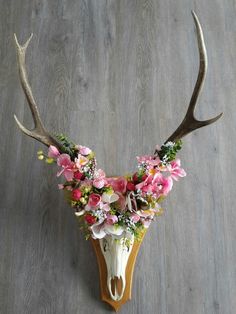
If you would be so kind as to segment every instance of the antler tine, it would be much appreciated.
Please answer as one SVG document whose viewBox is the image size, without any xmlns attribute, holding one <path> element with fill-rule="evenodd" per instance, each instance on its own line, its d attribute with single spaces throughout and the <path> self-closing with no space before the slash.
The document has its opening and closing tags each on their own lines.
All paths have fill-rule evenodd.
<svg viewBox="0 0 236 314">
<path fill-rule="evenodd" d="M 27 48 L 32 38 L 33 34 L 29 37 L 25 44 L 21 45 L 19 43 L 16 34 L 14 34 L 14 38 L 16 46 L 17 56 L 19 71 L 20 81 L 24 92 L 27 99 L 28 104 L 31 111 L 35 126 L 34 130 L 30 130 L 24 127 L 19 121 L 15 114 L 14 117 L 17 124 L 21 131 L 27 135 L 39 141 L 47 146 L 54 145 L 60 150 L 62 149 L 62 145 L 54 138 L 48 132 L 43 125 L 39 113 L 30 85 L 28 81 L 27 73 L 25 63 L 25 57 Z"/>
<path fill-rule="evenodd" d="M 202 121 L 197 120 L 194 115 L 194 112 L 196 104 L 204 83 L 207 71 L 207 54 L 205 45 L 204 40 L 202 28 L 197 16 L 193 10 L 192 15 L 195 23 L 197 35 L 199 54 L 199 70 L 197 80 L 193 92 L 187 112 L 182 122 L 173 134 L 169 137 L 165 143 L 169 141 L 175 142 L 175 141 L 180 139 L 186 135 L 197 129 L 211 124 L 217 121 L 221 117 L 223 113 L 222 113 L 215 117 L 211 119 Z"/>
</svg>

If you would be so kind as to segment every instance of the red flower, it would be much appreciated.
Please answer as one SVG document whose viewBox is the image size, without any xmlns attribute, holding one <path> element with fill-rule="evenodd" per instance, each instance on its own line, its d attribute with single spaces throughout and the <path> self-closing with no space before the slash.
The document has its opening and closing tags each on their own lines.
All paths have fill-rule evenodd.
<svg viewBox="0 0 236 314">
<path fill-rule="evenodd" d="M 132 182 L 128 182 L 127 185 L 127 190 L 130 191 L 134 191 L 135 189 L 135 184 Z"/>
<path fill-rule="evenodd" d="M 88 224 L 92 225 L 93 224 L 96 222 L 96 217 L 93 216 L 89 214 L 86 214 L 84 217 L 84 218 Z"/>
<path fill-rule="evenodd" d="M 72 192 L 72 199 L 75 200 L 79 200 L 81 198 L 82 194 L 81 190 L 79 189 L 74 189 Z"/>
<path fill-rule="evenodd" d="M 80 180 L 84 178 L 84 174 L 79 171 L 78 171 L 74 173 L 74 178 L 78 180 Z"/>
<path fill-rule="evenodd" d="M 133 176 L 132 178 L 134 182 L 134 183 L 138 183 L 139 181 L 139 177 L 138 179 L 137 171 Z"/>
</svg>

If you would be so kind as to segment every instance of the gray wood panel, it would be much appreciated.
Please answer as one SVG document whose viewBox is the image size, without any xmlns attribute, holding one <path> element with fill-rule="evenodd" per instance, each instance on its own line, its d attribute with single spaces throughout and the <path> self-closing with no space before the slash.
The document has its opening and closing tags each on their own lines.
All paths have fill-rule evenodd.
<svg viewBox="0 0 236 314">
<path fill-rule="evenodd" d="M 53 169 L 37 160 L 36 153 L 41 145 L 22 135 L 18 130 L 13 118 L 14 112 L 28 127 L 33 124 L 19 83 L 13 39 L 14 31 L 22 42 L 33 32 L 34 37 L 28 50 L 27 61 L 29 76 L 43 119 L 50 130 L 66 132 L 75 142 L 87 145 L 96 151 L 99 164 L 109 174 L 122 174 L 135 169 L 135 156 L 152 152 L 155 145 L 163 142 L 180 122 L 185 112 L 196 78 L 198 67 L 197 43 L 190 9 L 196 10 L 204 29 L 209 58 L 209 71 L 203 94 L 196 112 L 199 118 L 207 118 L 223 110 L 224 116 L 217 124 L 198 131 L 186 138 L 180 155 L 188 176 L 176 185 L 165 204 L 166 210 L 164 215 L 150 227 L 139 254 L 134 277 L 132 301 L 123 306 L 121 313 L 156 314 L 234 314 L 236 306 L 236 219 L 235 200 L 236 112 L 235 108 L 236 88 L 236 1 L 187 1 L 131 0 L 127 1 L 83 0 L 57 1 L 21 0 L 0 0 L 0 7 L 0 176 L 0 313 L 5 314 L 72 314 L 109 313 L 109 307 L 100 301 L 97 265 L 90 243 L 85 241 L 77 226 L 72 210 L 65 204 L 62 193 L 57 190 L 57 178 Z"/>
</svg>

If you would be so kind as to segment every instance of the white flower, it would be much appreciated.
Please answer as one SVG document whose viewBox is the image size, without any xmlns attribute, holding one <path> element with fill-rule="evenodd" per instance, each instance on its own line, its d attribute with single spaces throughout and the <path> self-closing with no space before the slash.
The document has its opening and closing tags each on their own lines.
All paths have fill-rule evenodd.
<svg viewBox="0 0 236 314">
<path fill-rule="evenodd" d="M 106 203 L 110 203 L 108 204 L 115 202 L 119 199 L 119 195 L 118 195 L 115 193 L 109 194 L 111 193 L 103 193 L 102 196 L 102 201 Z"/>
</svg>

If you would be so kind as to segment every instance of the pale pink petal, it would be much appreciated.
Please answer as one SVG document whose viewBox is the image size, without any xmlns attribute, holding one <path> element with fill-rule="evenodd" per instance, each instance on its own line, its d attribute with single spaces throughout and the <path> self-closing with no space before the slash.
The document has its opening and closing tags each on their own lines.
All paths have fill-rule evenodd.
<svg viewBox="0 0 236 314">
<path fill-rule="evenodd" d="M 89 159 L 79 154 L 77 159 L 76 157 L 75 159 L 75 163 L 78 169 L 80 169 L 80 168 L 88 163 Z"/>
<path fill-rule="evenodd" d="M 91 149 L 85 146 L 81 146 L 80 144 L 79 149 L 80 154 L 85 155 L 85 156 L 90 154 L 92 152 Z"/>
<path fill-rule="evenodd" d="M 108 214 L 106 219 L 106 223 L 110 225 L 112 225 L 118 222 L 118 217 L 116 215 L 112 215 Z"/>
<path fill-rule="evenodd" d="M 106 183 L 107 182 L 103 179 L 94 179 L 93 182 L 93 186 L 99 189 L 103 188 Z"/>
<path fill-rule="evenodd" d="M 67 154 L 62 154 L 57 158 L 57 162 L 58 166 L 67 167 L 71 167 L 73 166 L 73 162 L 71 160 L 69 155 Z"/>
<path fill-rule="evenodd" d="M 60 153 L 58 149 L 54 146 L 50 145 L 48 151 L 48 157 L 52 158 L 56 158 L 60 156 Z"/>
<path fill-rule="evenodd" d="M 74 172 L 72 170 L 66 169 L 65 168 L 64 175 L 67 181 L 71 181 L 72 180 L 74 176 Z"/>
</svg>

